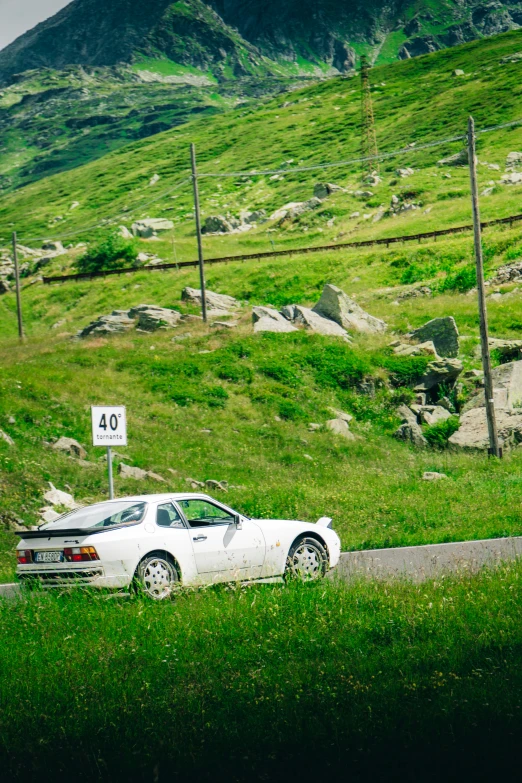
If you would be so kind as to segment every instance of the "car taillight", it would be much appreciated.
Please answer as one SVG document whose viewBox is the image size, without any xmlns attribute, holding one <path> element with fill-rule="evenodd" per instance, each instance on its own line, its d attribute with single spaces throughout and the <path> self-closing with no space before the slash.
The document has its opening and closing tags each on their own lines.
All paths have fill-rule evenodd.
<svg viewBox="0 0 522 783">
<path fill-rule="evenodd" d="M 20 550 L 17 554 L 18 564 L 28 564 L 33 562 L 33 556 L 32 550 Z"/>
<path fill-rule="evenodd" d="M 64 549 L 64 556 L 66 561 L 71 562 L 82 562 L 100 560 L 94 547 L 78 547 L 76 548 L 68 548 Z"/>
</svg>

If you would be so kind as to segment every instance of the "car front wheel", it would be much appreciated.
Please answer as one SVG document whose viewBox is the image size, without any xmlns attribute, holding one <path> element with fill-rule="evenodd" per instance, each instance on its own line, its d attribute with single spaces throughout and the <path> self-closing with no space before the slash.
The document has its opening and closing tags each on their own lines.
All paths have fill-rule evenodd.
<svg viewBox="0 0 522 783">
<path fill-rule="evenodd" d="M 323 545 L 317 539 L 305 537 L 295 542 L 291 548 L 287 560 L 287 565 L 285 575 L 288 578 L 298 579 L 304 582 L 313 581 L 320 579 L 325 575 L 328 565 L 328 555 Z"/>
<path fill-rule="evenodd" d="M 170 560 L 163 556 L 159 555 L 153 555 L 147 557 L 139 564 L 137 572 L 137 579 L 139 588 L 149 597 L 155 600 L 162 600 L 169 597 L 179 582 L 179 576 L 176 568 Z"/>
</svg>

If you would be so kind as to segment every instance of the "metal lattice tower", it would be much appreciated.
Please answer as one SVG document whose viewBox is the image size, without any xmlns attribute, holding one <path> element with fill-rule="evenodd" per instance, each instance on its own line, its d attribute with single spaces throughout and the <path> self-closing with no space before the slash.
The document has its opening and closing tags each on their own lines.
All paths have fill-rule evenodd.
<svg viewBox="0 0 522 783">
<path fill-rule="evenodd" d="M 361 84 L 362 102 L 361 157 L 364 158 L 378 155 L 373 107 L 371 94 L 369 72 L 371 67 L 366 57 L 362 55 L 361 60 Z M 362 161 L 362 167 L 363 175 L 370 174 L 375 171 L 379 173 L 379 164 L 378 160 Z"/>
</svg>

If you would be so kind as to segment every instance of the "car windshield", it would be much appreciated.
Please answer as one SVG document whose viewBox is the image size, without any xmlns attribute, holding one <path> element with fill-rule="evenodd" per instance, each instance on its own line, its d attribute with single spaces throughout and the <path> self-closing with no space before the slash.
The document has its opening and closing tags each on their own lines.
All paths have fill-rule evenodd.
<svg viewBox="0 0 522 783">
<path fill-rule="evenodd" d="M 146 502 L 126 501 L 116 501 L 98 504 L 75 510 L 50 523 L 44 524 L 38 530 L 49 530 L 66 529 L 71 530 L 99 528 L 109 528 L 120 525 L 140 523 L 144 517 L 147 506 Z"/>
</svg>

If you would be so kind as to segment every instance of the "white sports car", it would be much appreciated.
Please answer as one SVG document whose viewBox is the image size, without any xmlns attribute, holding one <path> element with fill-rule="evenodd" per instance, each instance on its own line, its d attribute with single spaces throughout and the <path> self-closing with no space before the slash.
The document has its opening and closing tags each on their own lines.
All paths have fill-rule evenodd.
<svg viewBox="0 0 522 783">
<path fill-rule="evenodd" d="M 163 494 L 131 497 L 101 503 L 76 510 L 25 534 L 17 548 L 18 565 L 17 574 L 20 580 L 34 580 L 50 587 L 70 583 L 86 586 L 121 589 L 136 582 L 152 599 L 166 598 L 176 586 L 202 586 L 220 582 L 275 581 L 289 574 L 308 581 L 321 578 L 339 562 L 341 540 L 332 528 L 330 519 L 322 518 L 315 524 L 282 520 L 252 520 L 203 494 Z"/>
</svg>

